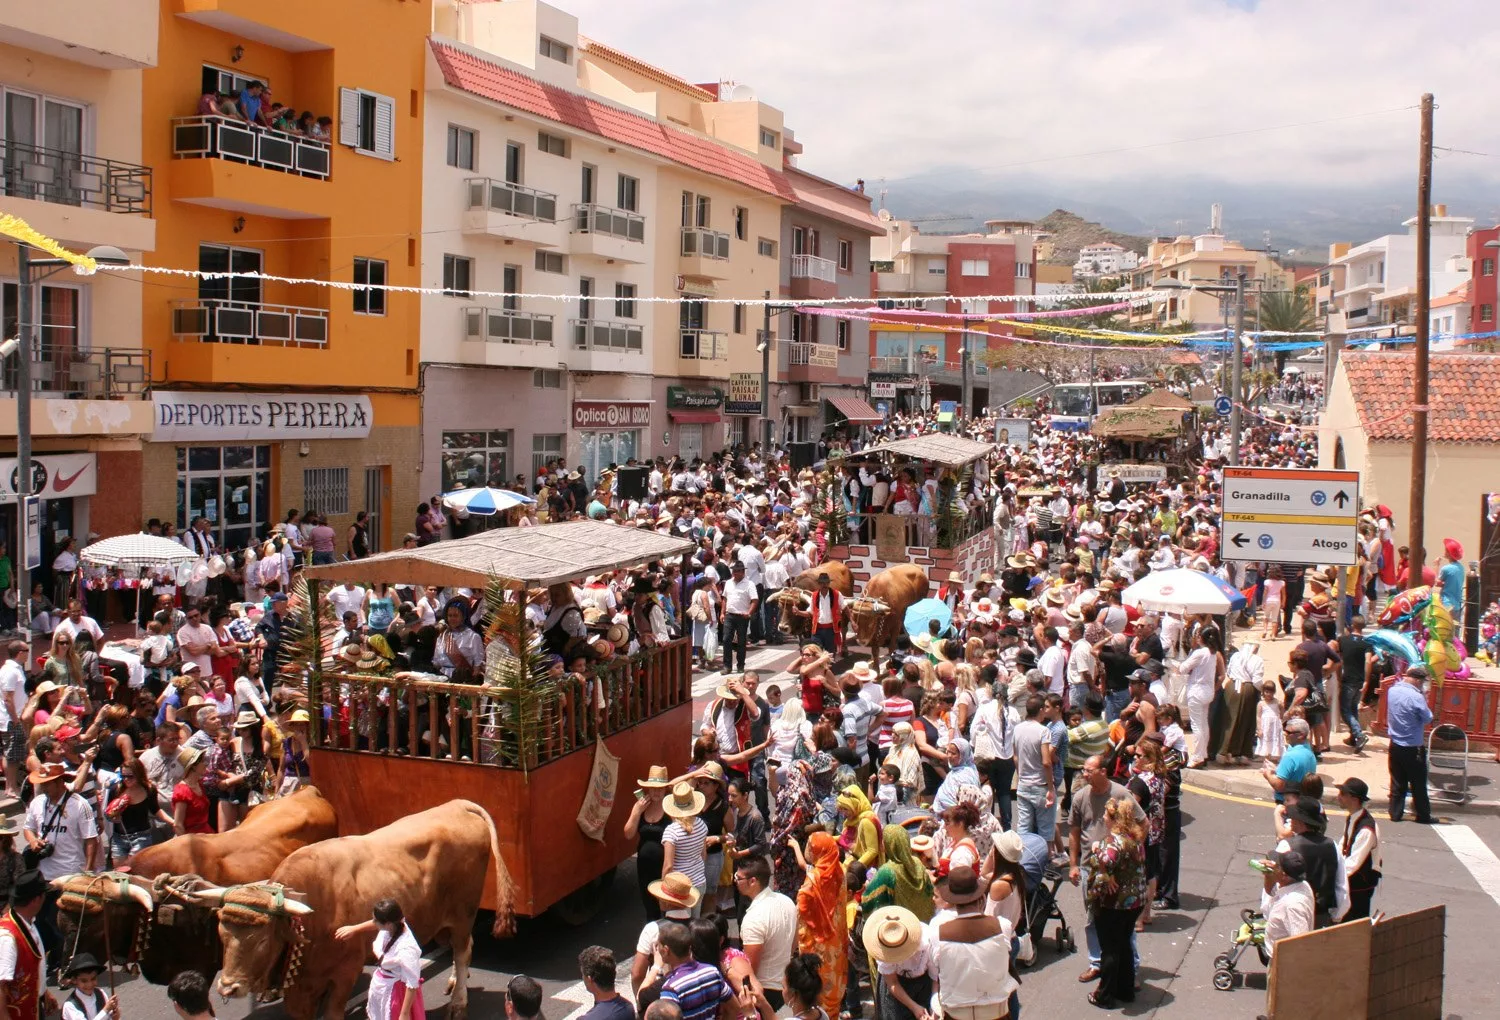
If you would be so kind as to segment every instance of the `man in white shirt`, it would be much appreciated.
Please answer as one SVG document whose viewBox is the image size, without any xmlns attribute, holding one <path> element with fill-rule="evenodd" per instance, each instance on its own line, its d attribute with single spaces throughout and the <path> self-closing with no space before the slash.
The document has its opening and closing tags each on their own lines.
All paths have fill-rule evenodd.
<svg viewBox="0 0 1500 1020">
<path fill-rule="evenodd" d="M 176 636 L 181 655 L 184 663 L 191 662 L 197 665 L 204 677 L 211 675 L 213 670 L 211 650 L 218 648 L 217 638 L 212 627 L 203 622 L 201 611 L 196 606 L 186 610 L 186 623 L 177 632 Z"/>
<path fill-rule="evenodd" d="M 1043 641 L 1044 649 L 1036 665 L 1048 679 L 1048 693 L 1063 695 L 1067 668 L 1067 657 L 1061 646 L 1059 636 L 1055 627 L 1046 627 L 1043 633 Z"/>
<path fill-rule="evenodd" d="M 26 677 L 23 664 L 28 651 L 27 642 L 13 639 L 0 649 L 0 706 L 3 710 L 6 736 L 4 755 L 5 788 L 8 795 L 20 798 L 21 791 L 21 767 L 27 755 L 27 735 L 20 719 L 29 696 L 25 689 Z"/>
<path fill-rule="evenodd" d="M 1278 942 L 1282 939 L 1312 931 L 1315 925 L 1315 899 L 1313 891 L 1307 880 L 1306 863 L 1301 852 L 1286 850 L 1261 863 L 1271 869 L 1266 876 L 1266 889 L 1262 904 L 1266 919 L 1266 942 L 1269 950 L 1274 954 Z"/>
<path fill-rule="evenodd" d="M 1084 638 L 1084 624 L 1076 621 L 1070 624 L 1069 629 L 1071 649 L 1068 656 L 1066 671 L 1070 706 L 1081 709 L 1088 692 L 1095 689 L 1095 675 L 1097 671 L 1097 661 L 1090 645 Z"/>
<path fill-rule="evenodd" d="M 724 663 L 726 672 L 743 672 L 745 668 L 745 657 L 749 636 L 750 624 L 758 606 L 759 594 L 757 587 L 747 579 L 745 562 L 737 559 L 731 565 L 731 579 L 723 585 L 725 631 L 726 637 L 725 642 Z M 737 654 L 738 668 L 733 663 Z"/>
<path fill-rule="evenodd" d="M 735 881 L 738 892 L 749 901 L 740 929 L 743 949 L 765 991 L 768 1002 L 777 1011 L 783 1008 L 784 973 L 795 948 L 798 920 L 797 905 L 790 898 L 770 888 L 770 868 L 764 857 L 745 857 L 736 864 Z"/>
<path fill-rule="evenodd" d="M 326 598 L 334 607 L 339 619 L 347 612 L 355 612 L 361 624 L 365 622 L 364 610 L 367 594 L 364 588 L 350 581 L 346 581 L 330 590 Z"/>
<path fill-rule="evenodd" d="M 155 745 L 142 752 L 138 757 L 147 773 L 147 777 L 158 790 L 171 791 L 186 772 L 178 757 L 181 748 L 182 732 L 178 725 L 164 723 L 156 728 L 157 741 Z"/>
<path fill-rule="evenodd" d="M 65 618 L 57 624 L 54 635 L 61 635 L 73 639 L 77 645 L 79 634 L 86 634 L 95 652 L 102 648 L 104 637 L 102 630 L 96 621 L 84 614 L 84 608 L 80 600 L 74 599 L 68 602 Z"/>
<path fill-rule="evenodd" d="M 38 868 L 48 881 L 82 871 L 93 871 L 99 856 L 99 833 L 94 813 L 88 802 L 68 788 L 62 763 L 45 763 L 29 777 L 37 792 L 26 812 L 24 830 L 26 846 L 34 850 L 48 843 L 54 851 L 39 863 Z"/>
</svg>

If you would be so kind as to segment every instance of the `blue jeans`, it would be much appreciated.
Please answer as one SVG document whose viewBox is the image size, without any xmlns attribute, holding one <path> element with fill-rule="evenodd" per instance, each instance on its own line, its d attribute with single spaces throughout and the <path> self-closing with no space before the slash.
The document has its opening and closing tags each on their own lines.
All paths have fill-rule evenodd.
<svg viewBox="0 0 1500 1020">
<path fill-rule="evenodd" d="M 145 849 L 151 845 L 152 834 L 148 827 L 146 831 L 136 834 L 127 834 L 122 830 L 116 829 L 111 839 L 110 846 L 113 866 L 117 867 L 133 854 Z"/>
<path fill-rule="evenodd" d="M 1359 722 L 1359 712 L 1362 690 L 1362 685 L 1346 684 L 1340 683 L 1340 717 L 1348 727 L 1352 738 L 1357 744 L 1365 738 Z"/>
<path fill-rule="evenodd" d="M 1099 968 L 1101 959 L 1101 951 L 1097 932 L 1093 922 L 1091 912 L 1086 912 L 1087 921 L 1085 927 L 1086 945 L 1090 967 Z M 1130 938 L 1131 949 L 1135 962 L 1135 969 L 1140 970 L 1140 960 L 1136 935 L 1133 931 Z M 1080 887 L 1087 888 L 1090 874 L 1089 869 L 1081 868 Z"/>
<path fill-rule="evenodd" d="M 1105 711 L 1104 716 L 1106 721 L 1111 723 L 1117 719 L 1120 713 L 1132 700 L 1128 688 L 1120 691 L 1109 691 L 1105 697 Z"/>
<path fill-rule="evenodd" d="M 1054 839 L 1056 824 L 1056 807 L 1046 807 L 1046 786 L 1021 785 L 1017 788 L 1015 801 L 1016 815 L 1016 831 L 1021 833 L 1032 832 L 1049 842 Z"/>
<path fill-rule="evenodd" d="M 1070 710 L 1082 711 L 1088 693 L 1091 689 L 1087 683 L 1071 683 L 1068 687 L 1068 706 Z"/>
</svg>

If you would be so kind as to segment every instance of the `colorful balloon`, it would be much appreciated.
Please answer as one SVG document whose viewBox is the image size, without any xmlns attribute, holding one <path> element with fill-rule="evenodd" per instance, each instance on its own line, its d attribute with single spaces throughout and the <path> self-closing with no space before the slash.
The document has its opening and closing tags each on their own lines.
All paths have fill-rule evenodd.
<svg viewBox="0 0 1500 1020">
<path fill-rule="evenodd" d="M 1377 621 L 1382 627 L 1388 627 L 1403 623 L 1422 610 L 1431 599 L 1432 589 L 1430 584 L 1406 590 L 1392 597 Z"/>
<path fill-rule="evenodd" d="M 1423 657 L 1411 635 L 1398 631 L 1386 629 L 1377 629 L 1364 633 L 1365 641 L 1382 657 L 1393 655 L 1409 664 L 1424 662 Z"/>
</svg>

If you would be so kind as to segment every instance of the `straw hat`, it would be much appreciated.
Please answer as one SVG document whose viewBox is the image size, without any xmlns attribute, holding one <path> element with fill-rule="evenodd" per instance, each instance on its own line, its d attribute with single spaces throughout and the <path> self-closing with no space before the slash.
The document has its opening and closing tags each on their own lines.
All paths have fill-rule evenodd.
<svg viewBox="0 0 1500 1020">
<path fill-rule="evenodd" d="M 706 798 L 701 792 L 697 791 L 687 782 L 679 782 L 673 787 L 670 795 L 664 800 L 663 809 L 666 814 L 674 818 L 681 819 L 691 818 L 701 813 L 706 805 Z"/>
<path fill-rule="evenodd" d="M 691 909 L 697 905 L 701 894 L 687 876 L 679 872 L 671 872 L 661 878 L 648 884 L 648 892 L 660 901 L 685 909 Z"/>
<path fill-rule="evenodd" d="M 654 765 L 650 768 L 647 779 L 637 780 L 637 786 L 641 788 L 665 788 L 671 785 L 667 768 L 663 765 Z"/>
<path fill-rule="evenodd" d="M 863 683 L 874 681 L 878 679 L 878 674 L 869 661 L 860 661 L 853 666 L 849 672 L 850 676 Z"/>
<path fill-rule="evenodd" d="M 1007 558 L 1006 562 L 1009 567 L 1013 569 L 1024 569 L 1030 567 L 1033 562 L 1030 557 L 1018 554 Z"/>
<path fill-rule="evenodd" d="M 996 837 L 993 844 L 996 851 L 1004 860 L 1013 863 L 1020 863 L 1024 850 L 1024 844 L 1019 834 L 1008 830 Z"/>
<path fill-rule="evenodd" d="M 290 715 L 287 720 L 289 724 L 296 724 L 298 723 L 309 724 L 311 720 L 310 713 L 305 709 L 296 709 Z"/>
<path fill-rule="evenodd" d="M 261 717 L 252 709 L 247 709 L 239 712 L 235 717 L 234 726 L 235 729 L 245 729 L 253 727 L 261 723 Z M 303 716 L 308 714 L 304 711 Z"/>
<path fill-rule="evenodd" d="M 56 683 L 50 680 L 43 680 L 33 689 L 33 694 L 39 696 L 54 692 L 60 689 Z"/>
<path fill-rule="evenodd" d="M 925 854 L 933 850 L 935 845 L 931 836 L 925 835 L 912 836 L 909 842 L 913 852 L 919 855 Z"/>
<path fill-rule="evenodd" d="M 28 777 L 29 782 L 36 787 L 49 782 L 65 778 L 66 772 L 65 766 L 60 763 L 42 763 L 37 770 L 31 772 Z"/>
<path fill-rule="evenodd" d="M 923 925 L 912 911 L 906 908 L 892 905 L 877 909 L 866 920 L 863 931 L 863 942 L 868 953 L 878 961 L 899 965 L 914 956 L 921 948 Z"/>
<path fill-rule="evenodd" d="M 1045 602 L 1050 606 L 1057 607 L 1062 607 L 1065 602 L 1065 597 L 1060 587 L 1055 587 L 1048 590 L 1044 597 Z"/>
<path fill-rule="evenodd" d="M 705 763 L 699 771 L 699 775 L 713 780 L 722 786 L 726 783 L 725 771 L 718 761 L 710 761 Z"/>
<path fill-rule="evenodd" d="M 191 770 L 203 757 L 205 752 L 200 748 L 184 746 L 179 752 L 177 756 L 178 762 L 184 770 Z"/>
</svg>

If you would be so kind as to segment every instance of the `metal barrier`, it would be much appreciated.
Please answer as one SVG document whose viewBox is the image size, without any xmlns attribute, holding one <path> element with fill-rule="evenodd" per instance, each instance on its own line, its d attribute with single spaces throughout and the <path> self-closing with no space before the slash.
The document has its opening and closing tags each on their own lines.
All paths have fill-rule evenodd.
<svg viewBox="0 0 1500 1020">
<path fill-rule="evenodd" d="M 1449 725 L 1458 727 L 1472 740 L 1500 743 L 1500 683 L 1471 679 L 1462 680 L 1448 679 L 1427 692 L 1427 701 L 1433 712 L 1434 718 L 1431 727 Z M 1387 732 L 1387 704 L 1386 693 L 1396 680 L 1392 678 L 1381 682 L 1374 729 L 1384 736 Z"/>
<path fill-rule="evenodd" d="M 58 204 L 96 208 L 111 212 L 151 215 L 152 170 L 146 167 L 64 150 L 41 147 L 12 139 L 0 143 L 3 154 L 3 174 L 0 178 L 0 194 Z"/>
<path fill-rule="evenodd" d="M 31 368 L 32 391 L 39 393 L 54 393 L 84 399 L 111 399 L 142 398 L 149 394 L 152 377 L 150 350 L 135 348 L 107 348 L 95 350 L 79 350 L 70 343 L 36 343 Z M 0 363 L 0 390 L 12 392 L 16 389 L 16 359 L 7 359 Z"/>
</svg>

